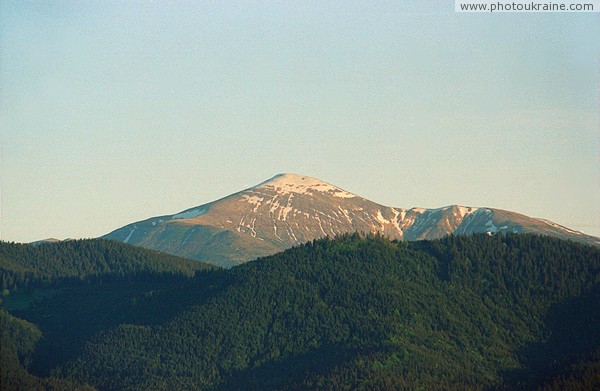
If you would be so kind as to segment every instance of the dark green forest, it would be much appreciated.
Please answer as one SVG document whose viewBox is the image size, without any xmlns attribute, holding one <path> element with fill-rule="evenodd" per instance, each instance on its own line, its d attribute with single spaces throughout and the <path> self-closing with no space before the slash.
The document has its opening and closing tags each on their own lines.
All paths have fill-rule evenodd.
<svg viewBox="0 0 600 391">
<path fill-rule="evenodd" d="M 0 312 L 0 363 L 0 390 L 55 389 L 59 390 L 81 388 L 82 384 L 49 377 L 42 378 L 31 375 L 25 368 L 31 369 L 32 357 L 36 357 L 38 367 L 52 365 L 70 355 L 93 334 L 124 319 L 132 319 L 127 315 L 132 309 L 125 303 L 121 303 L 123 294 L 147 292 L 157 286 L 180 283 L 193 277 L 196 271 L 211 270 L 213 266 L 108 240 L 96 239 L 92 240 L 75 240 L 35 245 L 0 242 L 0 270 L 2 294 L 0 300 L 4 305 Z M 21 309 L 34 314 L 39 305 L 50 304 L 64 307 L 54 313 L 45 313 L 43 317 L 44 333 L 34 324 L 12 316 L 6 309 L 16 310 Z M 72 318 L 82 316 L 76 321 Z M 103 318 L 107 323 L 99 322 Z"/>
<path fill-rule="evenodd" d="M 168 273 L 173 274 L 191 276 L 198 270 L 215 267 L 206 264 L 146 249 L 102 239 L 75 240 L 37 245 L 0 242 L 0 260 L 1 288 L 11 290 L 27 290 L 32 288 L 96 282 L 112 278 L 127 278 Z"/>
<path fill-rule="evenodd" d="M 486 389 L 593 390 L 600 386 L 600 249 L 553 238 L 518 234 L 498 235 L 450 236 L 437 241 L 395 242 L 376 235 L 351 235 L 318 240 L 229 270 L 211 269 L 157 253 L 104 241 L 83 241 L 67 251 L 38 246 L 50 255 L 40 255 L 33 246 L 1 244 L 9 249 L 0 256 L 0 269 L 6 282 L 0 319 L 2 327 L 2 390 L 33 389 L 95 388 L 103 390 L 140 389 L 195 389 L 218 390 L 241 389 Z"/>
</svg>

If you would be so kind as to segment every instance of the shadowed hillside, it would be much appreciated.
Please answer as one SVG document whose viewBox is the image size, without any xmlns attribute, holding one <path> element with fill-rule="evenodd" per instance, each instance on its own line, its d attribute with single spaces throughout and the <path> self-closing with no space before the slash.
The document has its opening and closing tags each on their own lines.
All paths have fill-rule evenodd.
<svg viewBox="0 0 600 391">
<path fill-rule="evenodd" d="M 599 317 L 600 249 L 546 237 L 511 234 L 505 235 L 452 236 L 436 241 L 414 242 L 392 242 L 379 236 L 345 235 L 335 239 L 318 240 L 229 270 L 204 271 L 191 278 L 128 282 L 114 281 L 100 285 L 73 286 L 42 298 L 26 308 L 12 309 L 12 314 L 36 326 L 47 341 L 36 345 L 21 366 L 38 377 L 91 385 L 100 389 L 361 389 L 443 389 L 528 389 L 556 384 L 595 384 L 590 374 L 600 343 L 600 332 L 593 326 Z M 4 304 L 9 308 L 16 298 L 10 294 Z"/>
</svg>

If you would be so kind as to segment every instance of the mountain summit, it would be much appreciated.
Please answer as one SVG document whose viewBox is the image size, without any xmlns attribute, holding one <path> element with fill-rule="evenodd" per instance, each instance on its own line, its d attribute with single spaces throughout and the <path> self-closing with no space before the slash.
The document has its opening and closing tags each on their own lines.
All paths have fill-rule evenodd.
<svg viewBox="0 0 600 391">
<path fill-rule="evenodd" d="M 379 232 L 388 237 L 401 240 L 435 239 L 452 233 L 465 234 L 480 232 L 530 232 L 560 237 L 590 244 L 600 245 L 600 239 L 582 234 L 546 220 L 531 218 L 517 213 L 489 208 L 479 208 L 454 205 L 436 209 L 411 208 L 407 209 L 383 206 L 351 193 L 331 184 L 307 176 L 287 173 L 278 175 L 255 186 L 210 203 L 198 206 L 173 215 L 161 216 L 130 224 L 105 235 L 106 238 L 133 244 L 222 266 L 231 266 L 251 260 L 257 257 L 273 254 L 298 244 L 322 237 L 351 232 Z"/>
</svg>

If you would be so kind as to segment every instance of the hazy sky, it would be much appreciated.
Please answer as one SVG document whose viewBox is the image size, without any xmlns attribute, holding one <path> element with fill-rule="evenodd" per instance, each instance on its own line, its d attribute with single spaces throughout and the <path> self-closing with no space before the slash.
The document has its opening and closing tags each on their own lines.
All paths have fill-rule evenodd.
<svg viewBox="0 0 600 391">
<path fill-rule="evenodd" d="M 30 241 L 49 237 L 64 238 L 97 237 L 131 222 L 200 205 L 258 183 L 280 172 L 295 172 L 318 178 L 385 205 L 401 207 L 438 207 L 454 204 L 496 207 L 550 220 L 600 237 L 600 38 L 600 14 L 458 14 L 452 1 L 198 1 L 194 2 L 64 1 L 31 2 L 2 0 L 0 4 L 0 118 L 1 240 Z"/>
</svg>

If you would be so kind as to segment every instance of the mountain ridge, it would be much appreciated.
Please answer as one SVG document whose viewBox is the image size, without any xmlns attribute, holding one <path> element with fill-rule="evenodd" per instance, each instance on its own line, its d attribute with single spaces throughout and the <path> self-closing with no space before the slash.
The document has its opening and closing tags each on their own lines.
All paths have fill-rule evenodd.
<svg viewBox="0 0 600 391">
<path fill-rule="evenodd" d="M 527 232 L 554 236 L 594 245 L 600 245 L 600 239 L 570 229 L 544 219 L 533 218 L 517 213 L 494 208 L 453 205 L 431 209 L 414 207 L 409 209 L 381 205 L 326 182 L 300 174 L 283 173 L 248 188 L 211 202 L 187 209 L 175 214 L 155 217 L 132 223 L 111 232 L 103 237 L 223 266 L 232 266 L 263 256 L 270 255 L 302 243 L 319 238 L 353 232 L 378 232 L 392 239 L 403 240 L 435 239 L 451 234 L 459 234 L 511 232 L 516 233 Z"/>
</svg>

